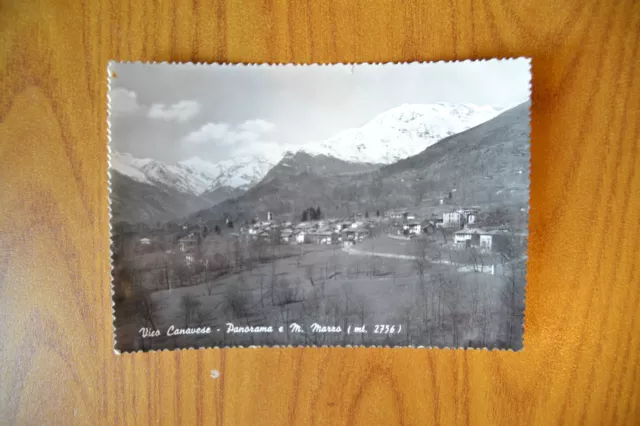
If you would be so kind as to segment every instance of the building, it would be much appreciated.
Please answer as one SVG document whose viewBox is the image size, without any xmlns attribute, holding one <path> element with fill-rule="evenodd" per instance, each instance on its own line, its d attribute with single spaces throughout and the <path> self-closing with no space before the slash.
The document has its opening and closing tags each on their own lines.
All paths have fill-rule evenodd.
<svg viewBox="0 0 640 426">
<path fill-rule="evenodd" d="M 335 228 L 337 232 L 341 232 L 343 230 L 348 228 L 352 226 L 353 222 L 349 221 L 343 221 L 335 224 Z"/>
<path fill-rule="evenodd" d="M 338 243 L 338 234 L 332 231 L 318 231 L 312 232 L 307 234 L 305 240 L 307 240 L 313 244 L 334 244 Z"/>
<path fill-rule="evenodd" d="M 308 241 L 306 241 L 306 232 L 301 230 L 296 230 L 298 231 L 294 231 L 293 236 L 295 243 L 299 244 L 303 244 Z"/>
<path fill-rule="evenodd" d="M 451 211 L 443 214 L 443 227 L 461 227 L 463 224 L 463 217 L 460 211 Z"/>
<path fill-rule="evenodd" d="M 447 212 L 443 214 L 443 227 L 461 227 L 467 225 L 476 223 L 477 215 L 480 209 L 473 207 L 469 208 L 463 208 L 456 210 Z"/>
<path fill-rule="evenodd" d="M 369 230 L 362 228 L 348 228 L 350 229 L 345 229 L 342 233 L 341 239 L 344 243 L 344 241 L 350 241 L 354 243 L 362 241 L 365 238 L 369 236 Z"/>
<path fill-rule="evenodd" d="M 417 235 L 421 233 L 421 223 L 417 222 L 408 222 L 404 227 L 405 230 L 410 234 L 412 234 Z"/>
<path fill-rule="evenodd" d="M 281 237 L 281 242 L 285 244 L 288 244 L 294 241 L 293 230 L 292 230 L 288 228 L 282 230 L 280 235 Z"/>
<path fill-rule="evenodd" d="M 197 244 L 198 241 L 196 235 L 193 233 L 183 237 L 178 240 L 178 245 L 181 252 L 188 252 L 194 249 Z"/>
<path fill-rule="evenodd" d="M 454 243 L 457 248 L 476 247 L 481 250 L 487 252 L 498 252 L 507 246 L 510 242 L 510 236 L 508 232 L 497 230 L 487 230 L 479 228 L 465 228 L 454 233 Z"/>
</svg>

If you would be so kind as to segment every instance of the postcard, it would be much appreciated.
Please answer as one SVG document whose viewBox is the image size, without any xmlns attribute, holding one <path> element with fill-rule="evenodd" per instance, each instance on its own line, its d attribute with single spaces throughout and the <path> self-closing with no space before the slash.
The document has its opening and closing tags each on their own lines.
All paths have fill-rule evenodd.
<svg viewBox="0 0 640 426">
<path fill-rule="evenodd" d="M 475 61 L 386 64 L 278 65 L 131 63 L 111 62 L 108 69 L 109 193 L 115 353 L 193 348 L 335 346 L 522 349 L 527 257 L 530 169 L 530 59 L 515 58 Z"/>
</svg>

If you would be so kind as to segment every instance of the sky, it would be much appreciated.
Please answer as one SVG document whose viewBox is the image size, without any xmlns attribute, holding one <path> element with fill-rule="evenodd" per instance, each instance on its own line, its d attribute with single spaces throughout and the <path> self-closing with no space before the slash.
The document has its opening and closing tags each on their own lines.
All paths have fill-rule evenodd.
<svg viewBox="0 0 640 426">
<path fill-rule="evenodd" d="M 141 158 L 149 158 L 172 163 L 196 156 L 208 161 L 216 162 L 238 155 L 249 155 L 258 143 L 264 148 L 294 145 L 327 139 L 347 128 L 360 127 L 379 114 L 403 104 L 464 103 L 509 108 L 528 100 L 530 92 L 530 64 L 528 59 L 423 63 L 394 65 L 272 66 L 117 63 L 111 63 L 112 76 L 109 88 L 111 148 Z"/>
</svg>

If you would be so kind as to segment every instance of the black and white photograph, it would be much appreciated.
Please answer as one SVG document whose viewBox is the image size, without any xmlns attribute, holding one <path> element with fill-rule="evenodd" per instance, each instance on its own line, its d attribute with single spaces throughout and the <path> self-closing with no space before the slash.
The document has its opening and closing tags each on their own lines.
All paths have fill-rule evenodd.
<svg viewBox="0 0 640 426">
<path fill-rule="evenodd" d="M 192 348 L 231 347 L 334 346 L 523 349 L 530 175 L 531 62 L 526 58 L 475 61 L 387 64 L 287 65 L 178 64 L 110 62 L 108 71 L 109 193 L 115 349 L 117 353 Z"/>
</svg>

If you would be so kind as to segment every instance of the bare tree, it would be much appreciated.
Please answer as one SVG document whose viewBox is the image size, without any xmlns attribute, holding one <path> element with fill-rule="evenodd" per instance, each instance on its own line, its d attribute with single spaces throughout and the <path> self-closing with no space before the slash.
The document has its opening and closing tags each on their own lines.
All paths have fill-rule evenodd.
<svg viewBox="0 0 640 426">
<path fill-rule="evenodd" d="M 198 316 L 198 311 L 200 307 L 201 303 L 197 298 L 190 294 L 182 295 L 181 302 L 181 307 L 185 322 L 185 328 L 190 326 L 191 322 Z"/>
<path fill-rule="evenodd" d="M 277 281 L 276 287 L 272 290 L 275 292 L 275 305 L 280 307 L 300 301 L 300 293 L 299 282 L 293 284 L 285 278 L 282 278 Z"/>
<path fill-rule="evenodd" d="M 160 305 L 154 301 L 149 291 L 140 291 L 136 293 L 136 311 L 139 316 L 143 322 L 145 328 L 150 326 L 153 330 L 156 330 L 156 317 L 160 309 Z"/>
<path fill-rule="evenodd" d="M 525 272 L 521 261 L 515 260 L 511 260 L 504 265 L 502 277 L 506 285 L 501 294 L 501 298 L 506 311 L 507 343 L 510 347 L 514 347 L 516 336 L 520 337 L 520 333 L 513 332 L 515 327 L 522 328 L 521 321 L 524 295 L 522 293 L 525 281 Z"/>
<path fill-rule="evenodd" d="M 244 251 L 239 238 L 235 238 L 233 245 L 233 252 L 234 266 L 236 271 L 240 271 L 243 268 L 245 259 L 244 258 Z"/>
<path fill-rule="evenodd" d="M 181 287 L 185 286 L 185 284 L 189 283 L 191 276 L 191 272 L 187 266 L 183 264 L 180 264 L 176 266 L 175 273 L 179 281 L 179 283 Z"/>
<path fill-rule="evenodd" d="M 459 277 L 455 274 L 442 274 L 442 286 L 440 287 L 443 293 L 441 295 L 444 305 L 446 306 L 452 321 L 453 336 L 452 337 L 454 347 L 458 347 L 460 344 L 461 331 L 460 327 L 463 314 L 461 307 L 462 291 L 462 286 Z"/>
<path fill-rule="evenodd" d="M 418 274 L 419 280 L 419 287 L 421 296 L 426 299 L 427 295 L 426 294 L 425 277 L 427 273 L 429 263 L 427 253 L 428 241 L 424 238 L 416 238 L 412 244 L 413 260 L 414 267 Z"/>
<path fill-rule="evenodd" d="M 225 305 L 225 309 L 233 318 L 240 319 L 245 318 L 249 315 L 251 310 L 250 306 L 250 302 L 248 297 L 237 284 L 228 284 L 226 288 L 224 303 Z"/>
<path fill-rule="evenodd" d="M 484 272 L 484 261 L 482 256 L 480 252 L 474 247 L 470 247 L 465 249 L 466 262 L 471 268 L 475 272 Z"/>
<path fill-rule="evenodd" d="M 422 178 L 417 178 L 413 183 L 411 189 L 413 193 L 416 206 L 419 206 L 423 201 L 428 192 L 432 190 L 432 182 L 426 180 Z"/>
</svg>

